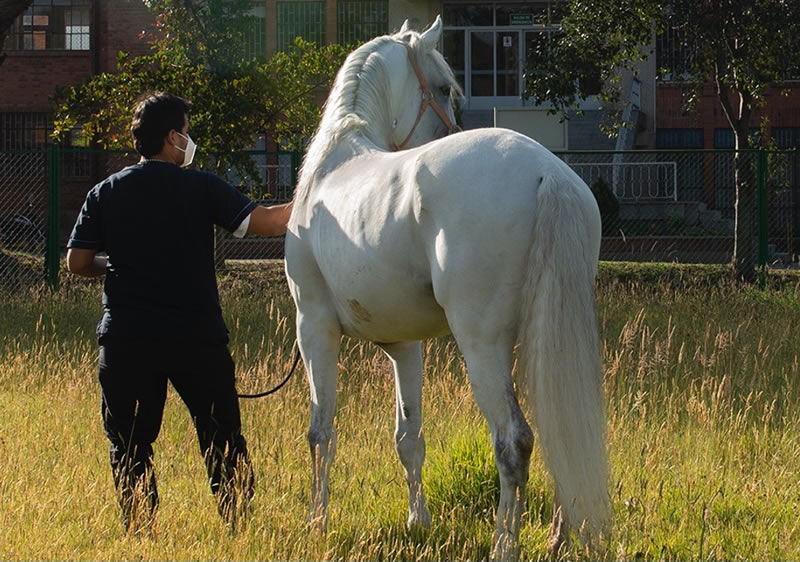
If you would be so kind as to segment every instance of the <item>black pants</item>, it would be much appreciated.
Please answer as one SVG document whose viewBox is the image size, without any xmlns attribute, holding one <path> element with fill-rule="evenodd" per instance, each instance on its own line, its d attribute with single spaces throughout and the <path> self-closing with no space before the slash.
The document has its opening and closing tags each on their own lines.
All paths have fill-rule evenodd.
<svg viewBox="0 0 800 562">
<path fill-rule="evenodd" d="M 205 460 L 212 492 L 217 496 L 220 512 L 230 523 L 235 517 L 234 507 L 248 501 L 253 495 L 254 477 L 241 427 L 238 399 L 235 387 L 234 364 L 226 345 L 196 345 L 153 342 L 107 342 L 100 346 L 99 379 L 102 391 L 102 411 L 105 433 L 110 441 L 110 461 L 123 512 L 123 522 L 130 526 L 133 510 L 142 508 L 135 500 L 144 498 L 146 511 L 154 512 L 159 501 L 152 464 L 153 447 L 161 426 L 167 390 L 167 381 L 171 382 L 189 410 L 196 429 L 201 452 Z"/>
</svg>

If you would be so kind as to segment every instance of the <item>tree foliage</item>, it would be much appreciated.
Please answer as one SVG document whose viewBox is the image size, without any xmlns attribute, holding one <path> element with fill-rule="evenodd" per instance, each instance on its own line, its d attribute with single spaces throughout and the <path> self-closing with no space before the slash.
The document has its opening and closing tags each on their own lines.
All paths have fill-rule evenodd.
<svg viewBox="0 0 800 562">
<path fill-rule="evenodd" d="M 569 0 L 561 24 L 560 32 L 554 34 L 551 41 L 536 44 L 534 52 L 528 57 L 529 65 L 525 75 L 525 89 L 522 96 L 538 104 L 551 103 L 554 112 L 566 112 L 591 96 L 597 95 L 610 106 L 620 101 L 620 68 L 633 70 L 636 64 L 648 56 L 647 46 L 651 43 L 652 27 L 657 18 L 658 12 L 655 0 Z"/>
<path fill-rule="evenodd" d="M 236 153 L 252 146 L 255 139 L 262 136 L 274 137 L 283 148 L 296 149 L 312 134 L 319 119 L 319 95 L 332 81 L 347 52 L 339 45 L 319 46 L 298 38 L 291 49 L 266 60 L 246 57 L 247 31 L 258 23 L 249 13 L 250 0 L 151 0 L 148 4 L 154 15 L 154 29 L 140 37 L 151 42 L 151 54 L 133 57 L 120 52 L 116 71 L 92 76 L 82 84 L 60 90 L 56 96 L 55 135 L 62 137 L 78 126 L 93 143 L 106 148 L 131 148 L 132 144 L 128 129 L 136 101 L 147 92 L 166 91 L 188 98 L 193 104 L 190 120 L 190 132 L 198 145 L 197 160 L 205 167 L 223 174 L 232 168 L 246 172 L 250 158 Z"/>
<path fill-rule="evenodd" d="M 539 44 L 534 58 L 535 63 L 526 74 L 524 96 L 537 104 L 550 103 L 556 111 L 566 111 L 592 95 L 597 95 L 608 104 L 621 101 L 619 86 L 620 69 L 636 70 L 637 64 L 654 54 L 651 46 L 655 33 L 672 31 L 688 56 L 680 68 L 663 68 L 658 70 L 677 74 L 691 88 L 694 95 L 687 96 L 688 109 L 695 107 L 700 89 L 708 80 L 718 83 L 727 96 L 743 95 L 750 105 L 762 103 L 766 86 L 800 74 L 800 1 L 788 0 L 567 0 L 568 7 L 562 20 L 561 29 L 552 42 Z"/>
<path fill-rule="evenodd" d="M 685 110 L 696 109 L 704 84 L 714 84 L 721 107 L 733 131 L 737 150 L 746 148 L 751 119 L 756 108 L 764 104 L 766 91 L 770 85 L 800 76 L 800 2 L 796 0 L 567 0 L 568 7 L 560 33 L 552 43 L 540 45 L 535 69 L 530 69 L 526 76 L 524 97 L 537 104 L 550 103 L 554 111 L 566 112 L 594 93 L 609 108 L 618 110 L 623 102 L 620 89 L 620 68 L 635 72 L 638 63 L 653 55 L 652 42 L 655 33 L 670 33 L 686 56 L 672 60 L 675 66 L 658 70 L 679 77 L 686 89 Z M 737 195 L 734 268 L 738 276 L 752 278 L 755 261 L 754 236 L 755 189 L 751 160 L 742 158 L 737 151 L 735 169 Z"/>
</svg>

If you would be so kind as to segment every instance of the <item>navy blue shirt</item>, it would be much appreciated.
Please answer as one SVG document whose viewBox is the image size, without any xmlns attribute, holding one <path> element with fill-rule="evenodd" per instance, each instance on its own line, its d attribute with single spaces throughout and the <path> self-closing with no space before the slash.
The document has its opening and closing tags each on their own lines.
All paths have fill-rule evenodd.
<svg viewBox="0 0 800 562">
<path fill-rule="evenodd" d="M 146 341 L 156 340 L 207 343 L 228 343 L 228 332 L 222 317 L 214 267 L 214 224 L 233 232 L 257 205 L 217 176 L 197 170 L 187 170 L 169 163 L 151 160 L 127 167 L 90 189 L 66 247 L 105 251 L 109 259 L 102 300 L 104 311 L 96 332 L 102 345 L 120 339 Z"/>
</svg>

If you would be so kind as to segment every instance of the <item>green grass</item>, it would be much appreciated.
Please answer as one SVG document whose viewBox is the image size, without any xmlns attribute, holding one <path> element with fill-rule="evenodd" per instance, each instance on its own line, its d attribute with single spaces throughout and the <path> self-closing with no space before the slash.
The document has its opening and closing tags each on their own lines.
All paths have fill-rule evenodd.
<svg viewBox="0 0 800 562">
<path fill-rule="evenodd" d="M 162 500 L 154 535 L 138 539 L 121 533 L 100 420 L 94 329 L 100 310 L 100 284 L 67 280 L 58 293 L 36 288 L 17 290 L 0 298 L 0 460 L 0 498 L 0 557 L 4 559 L 481 559 L 489 555 L 498 485 L 487 428 L 471 397 L 462 362 L 450 338 L 425 343 L 424 423 L 428 454 L 423 474 L 434 524 L 428 531 L 406 531 L 406 488 L 393 445 L 394 391 L 389 363 L 373 345 L 346 340 L 341 355 L 337 419 L 339 442 L 331 479 L 331 519 L 327 536 L 310 535 L 306 528 L 310 475 L 307 441 L 308 390 L 301 374 L 272 398 L 242 402 L 243 423 L 258 474 L 252 520 L 236 536 L 227 532 L 216 513 L 188 414 L 174 393 L 170 393 L 155 460 Z M 730 283 L 724 269 L 602 264 L 598 290 L 598 307 L 603 344 L 615 530 L 605 559 L 800 559 L 800 302 L 794 277 L 783 277 L 763 290 Z M 267 273 L 234 268 L 219 281 L 241 390 L 258 391 L 275 383 L 290 363 L 293 334 L 292 305 L 279 269 Z M 534 449 L 521 538 L 522 556 L 530 559 L 544 558 L 553 491 L 539 451 Z M 579 545 L 572 545 L 565 558 L 587 558 Z"/>
</svg>

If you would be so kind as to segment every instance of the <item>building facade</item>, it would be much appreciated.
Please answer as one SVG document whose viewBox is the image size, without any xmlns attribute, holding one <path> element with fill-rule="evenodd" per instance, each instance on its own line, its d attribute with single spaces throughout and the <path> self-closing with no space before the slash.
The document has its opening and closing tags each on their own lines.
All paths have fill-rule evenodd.
<svg viewBox="0 0 800 562">
<path fill-rule="evenodd" d="M 676 47 L 669 37 L 653 38 L 657 54 L 639 68 L 636 76 L 624 76 L 623 95 L 631 103 L 624 118 L 636 125 L 612 141 L 599 128 L 606 116 L 591 99 L 584 103 L 583 114 L 564 121 L 520 99 L 526 67 L 537 65 L 533 57 L 537 45 L 547 41 L 559 25 L 564 3 L 558 0 L 521 1 L 389 0 L 252 0 L 253 29 L 248 32 L 248 54 L 266 58 L 290 44 L 297 35 L 322 43 L 355 43 L 398 29 L 407 18 L 412 27 L 421 30 L 441 14 L 445 26 L 440 49 L 452 66 L 465 92 L 464 128 L 501 125 L 520 130 L 553 149 L 723 148 L 732 146 L 732 135 L 712 88 L 707 88 L 696 113 L 686 114 L 681 107 L 684 88 L 678 75 L 656 76 L 660 57 L 675 56 Z M 134 55 L 149 52 L 144 33 L 151 30 L 154 18 L 142 0 L 34 0 L 27 12 L 19 17 L 6 42 L 7 59 L 0 67 L 0 151 L 40 148 L 48 144 L 52 121 L 51 97 L 58 87 L 79 83 L 93 74 L 114 70 L 120 50 Z M 764 116 L 769 119 L 771 133 L 781 147 L 800 146 L 800 81 L 781 85 L 792 93 L 783 97 L 776 88 L 768 93 L 766 106 L 756 111 L 755 124 Z M 63 172 L 74 189 L 64 191 L 65 217 L 75 213 L 86 190 L 98 178 L 88 163 L 77 160 L 64 162 Z M 704 188 L 700 196 L 710 207 L 715 205 L 713 189 Z M 78 146 L 84 142 L 78 130 L 68 142 Z"/>
</svg>

